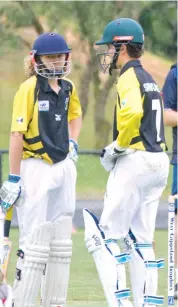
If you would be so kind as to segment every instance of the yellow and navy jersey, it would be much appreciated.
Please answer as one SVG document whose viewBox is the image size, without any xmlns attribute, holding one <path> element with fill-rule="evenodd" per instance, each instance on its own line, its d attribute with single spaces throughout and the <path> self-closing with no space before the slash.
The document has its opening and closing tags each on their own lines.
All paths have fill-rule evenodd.
<svg viewBox="0 0 178 307">
<path fill-rule="evenodd" d="M 152 152 L 158 152 L 163 151 L 166 149 L 164 133 L 163 116 L 163 106 L 162 99 L 159 88 L 149 73 L 144 70 L 139 60 L 132 60 L 125 64 L 121 71 L 117 84 L 117 101 L 115 111 L 113 137 L 115 141 L 117 138 L 118 145 L 125 148 L 130 148 Z"/>
<path fill-rule="evenodd" d="M 23 133 L 23 155 L 22 159 L 26 159 L 30 157 L 41 158 L 46 162 L 50 164 L 56 163 L 65 159 L 69 150 L 69 145 L 68 122 L 81 116 L 81 106 L 74 84 L 68 79 L 60 79 L 59 82 L 60 90 L 58 94 L 52 90 L 48 83 L 48 80 L 38 75 L 39 76 L 34 76 L 25 81 L 20 87 L 16 94 L 14 99 L 11 132 L 19 132 Z"/>
</svg>

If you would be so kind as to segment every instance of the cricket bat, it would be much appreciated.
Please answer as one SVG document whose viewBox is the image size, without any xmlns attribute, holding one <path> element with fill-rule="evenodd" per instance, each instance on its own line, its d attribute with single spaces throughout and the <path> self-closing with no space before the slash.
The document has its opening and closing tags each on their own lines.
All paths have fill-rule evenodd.
<svg viewBox="0 0 178 307">
<path fill-rule="evenodd" d="M 4 276 L 4 280 L 6 280 L 7 276 L 8 265 L 9 263 L 11 251 L 12 246 L 12 242 L 7 238 L 4 238 L 3 243 L 3 256 L 1 268 L 2 272 Z"/>
<path fill-rule="evenodd" d="M 6 281 L 7 275 L 8 266 L 10 258 L 11 249 L 12 247 L 12 243 L 9 239 L 9 235 L 11 222 L 13 213 L 13 208 L 9 208 L 11 209 L 6 213 L 6 217 L 3 212 L 0 212 L 0 241 L 2 242 L 1 251 L 1 269 L 3 276 L 4 281 Z"/>
<path fill-rule="evenodd" d="M 0 206 L 0 306 L 9 307 L 13 306 L 12 305 L 12 290 L 11 286 L 6 283 L 7 270 L 10 256 L 11 247 L 11 243 L 8 238 L 4 239 L 4 229 L 5 215 Z M 8 216 L 12 215 L 12 212 L 11 212 L 7 214 Z"/>
</svg>

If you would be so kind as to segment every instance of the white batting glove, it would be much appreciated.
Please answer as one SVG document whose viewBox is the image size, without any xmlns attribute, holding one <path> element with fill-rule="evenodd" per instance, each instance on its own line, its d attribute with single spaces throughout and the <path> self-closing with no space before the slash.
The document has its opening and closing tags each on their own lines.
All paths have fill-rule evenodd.
<svg viewBox="0 0 178 307">
<path fill-rule="evenodd" d="M 119 156 L 127 155 L 132 153 L 136 151 L 133 149 L 126 148 L 120 147 L 117 143 L 117 141 L 115 141 L 113 142 L 102 150 L 102 152 L 100 156 L 100 161 L 105 170 L 110 172 L 114 167 Z"/>
<path fill-rule="evenodd" d="M 78 145 L 74 140 L 70 139 L 69 142 L 69 155 L 68 153 L 69 158 L 73 160 L 75 164 L 77 162 L 78 158 Z"/>
<path fill-rule="evenodd" d="M 8 211 L 14 204 L 16 204 L 21 194 L 20 176 L 14 175 L 9 175 L 8 179 L 9 180 L 4 182 L 0 190 L 0 204 L 4 212 Z"/>
</svg>

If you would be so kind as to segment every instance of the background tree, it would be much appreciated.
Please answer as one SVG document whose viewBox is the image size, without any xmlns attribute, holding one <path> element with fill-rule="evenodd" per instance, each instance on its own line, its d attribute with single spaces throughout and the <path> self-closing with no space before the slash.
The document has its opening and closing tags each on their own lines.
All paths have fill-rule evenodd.
<svg viewBox="0 0 178 307">
<path fill-rule="evenodd" d="M 70 16 L 70 20 L 69 24 L 74 25 L 75 30 L 79 35 L 79 42 L 86 57 L 86 64 L 82 71 L 80 78 L 80 95 L 83 111 L 83 118 L 86 115 L 89 103 L 89 97 L 88 93 L 91 88 L 93 89 L 94 111 L 95 141 L 95 148 L 101 148 L 103 145 L 108 143 L 109 135 L 111 128 L 110 122 L 106 119 L 105 114 L 106 106 L 111 89 L 116 79 L 116 75 L 113 73 L 112 77 L 106 78 L 105 79 L 101 78 L 100 68 L 97 62 L 96 51 L 94 47 L 94 42 L 98 39 L 100 39 L 106 24 L 118 16 L 123 17 L 128 16 L 132 18 L 137 18 L 137 16 L 145 5 L 145 3 L 141 1 L 139 8 L 136 3 L 132 2 L 114 1 L 105 1 L 101 2 L 93 1 L 86 1 L 82 2 L 74 1 L 60 5 L 54 1 L 51 9 L 50 7 L 50 3 L 47 4 L 48 8 L 46 11 L 47 15 L 45 13 L 46 2 L 41 13 L 45 15 L 52 29 L 58 25 L 56 18 L 54 20 L 52 16 Z M 66 23 L 63 24 L 66 28 Z"/>
<path fill-rule="evenodd" d="M 143 8 L 139 17 L 138 18 L 144 29 L 146 38 L 146 47 L 153 52 L 166 57 L 176 59 L 177 49 L 177 18 L 176 14 L 177 10 L 177 1 L 151 1 L 148 6 Z"/>
<path fill-rule="evenodd" d="M 36 36 L 46 31 L 56 31 L 69 37 L 68 42 L 72 42 L 73 52 L 74 77 L 78 84 L 79 92 L 83 110 L 83 117 L 87 116 L 91 100 L 93 104 L 93 109 L 91 121 L 91 125 L 94 124 L 95 136 L 95 142 L 94 147 L 99 148 L 107 144 L 112 127 L 107 117 L 106 111 L 111 99 L 115 99 L 112 93 L 113 86 L 117 77 L 114 73 L 112 77 L 104 76 L 100 71 L 94 46 L 95 41 L 101 38 L 105 25 L 115 18 L 120 17 L 126 17 L 133 18 L 139 21 L 144 28 L 146 39 L 146 48 L 158 54 L 165 55 L 167 57 L 174 58 L 176 54 L 176 47 L 175 43 L 177 34 L 176 25 L 177 25 L 176 12 L 176 1 L 98 1 L 47 1 L 43 2 L 39 1 L 9 1 L 7 2 L 0 2 L 0 53 L 3 54 L 17 50 L 29 50 Z"/>
</svg>

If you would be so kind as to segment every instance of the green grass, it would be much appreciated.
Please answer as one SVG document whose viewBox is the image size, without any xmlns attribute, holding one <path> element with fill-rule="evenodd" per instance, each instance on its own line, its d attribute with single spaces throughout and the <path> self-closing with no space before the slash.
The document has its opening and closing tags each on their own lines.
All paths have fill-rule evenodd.
<svg viewBox="0 0 178 307">
<path fill-rule="evenodd" d="M 92 307 L 103 307 L 107 306 L 104 302 L 104 297 L 103 293 L 96 271 L 92 257 L 88 253 L 84 245 L 84 236 L 83 231 L 79 231 L 73 235 L 73 254 L 71 266 L 70 285 L 69 283 L 68 299 L 69 303 L 68 307 L 85 307 L 83 306 Z M 165 269 L 159 270 L 159 288 L 158 295 L 165 295 L 165 302 L 164 307 L 166 307 L 167 287 L 167 231 L 163 231 L 157 230 L 155 235 L 156 245 L 156 255 L 157 259 L 164 258 L 166 263 Z M 11 257 L 8 274 L 8 280 L 12 285 L 13 281 L 16 259 L 16 252 L 18 245 L 18 229 L 11 229 L 11 238 L 13 245 Z"/>
<path fill-rule="evenodd" d="M 78 172 L 77 189 L 77 197 L 80 198 L 91 199 L 91 198 L 95 199 L 103 197 L 107 180 L 109 173 L 105 171 L 103 167 L 101 166 L 99 156 L 87 155 L 81 155 L 78 162 L 77 167 Z"/>
<path fill-rule="evenodd" d="M 102 199 L 104 195 L 106 186 L 107 180 L 109 173 L 104 170 L 100 163 L 100 161 L 99 156 L 89 155 L 80 155 L 77 165 L 78 176 L 77 183 L 77 198 L 80 199 Z M 167 199 L 167 198 L 170 193 L 171 189 L 172 168 L 170 165 L 170 171 L 167 185 L 162 197 L 163 199 Z M 7 179 L 8 173 L 8 156 L 4 154 L 3 163 L 3 180 Z"/>
</svg>

